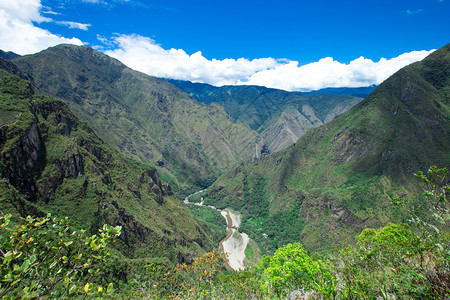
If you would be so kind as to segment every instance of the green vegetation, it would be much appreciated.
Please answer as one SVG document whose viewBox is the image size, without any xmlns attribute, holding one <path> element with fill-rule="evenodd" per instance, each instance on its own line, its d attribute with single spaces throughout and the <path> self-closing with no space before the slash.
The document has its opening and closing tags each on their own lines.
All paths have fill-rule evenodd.
<svg viewBox="0 0 450 300">
<path fill-rule="evenodd" d="M 20 299 L 53 298 L 63 299 L 76 296 L 91 297 L 100 297 L 113 293 L 113 283 L 104 283 L 102 265 L 110 254 L 107 250 L 107 245 L 120 235 L 121 226 L 112 227 L 105 224 L 99 231 L 97 235 L 87 236 L 85 230 L 76 230 L 67 218 L 61 219 L 53 218 L 49 215 L 39 218 L 28 217 L 20 220 L 19 224 L 11 227 L 11 214 L 0 217 L 0 248 L 2 262 L 0 266 L 0 298 L 5 299 Z"/>
<path fill-rule="evenodd" d="M 271 256 L 267 256 L 257 265 L 244 271 L 230 273 L 224 267 L 222 262 L 224 256 L 214 252 L 208 253 L 193 260 L 191 264 L 181 264 L 173 268 L 161 268 L 154 264 L 146 265 L 147 273 L 151 274 L 150 280 L 134 281 L 132 290 L 126 295 L 150 299 L 280 299 L 293 298 L 324 299 L 444 299 L 450 296 L 450 236 L 448 232 L 437 229 L 442 227 L 448 230 L 450 202 L 448 196 L 450 189 L 446 176 L 448 169 L 432 167 L 425 173 L 419 172 L 415 175 L 424 183 L 426 199 L 435 216 L 427 222 L 416 214 L 415 210 L 408 209 L 410 216 L 410 224 L 402 223 L 390 223 L 378 229 L 366 228 L 356 238 L 356 242 L 341 248 L 336 248 L 326 255 L 308 252 L 300 243 L 288 244 L 280 248 Z M 409 206 L 412 202 L 395 197 L 393 205 Z"/>
<path fill-rule="evenodd" d="M 119 63 L 86 47 L 57 46 L 34 56 L 16 58 L 25 73 L 32 74 L 39 89 L 67 96 L 66 101 L 115 147 L 128 153 L 134 159 L 126 158 L 103 142 L 86 123 L 80 122 L 63 101 L 37 94 L 29 83 L 0 69 L 0 146 L 1 262 L 0 295 L 9 298 L 107 297 L 115 287 L 114 298 L 253 299 L 271 299 L 306 296 L 329 299 L 425 299 L 442 299 L 450 296 L 449 188 L 446 168 L 424 168 L 432 164 L 448 166 L 450 159 L 449 129 L 450 44 L 423 60 L 404 68 L 382 84 L 362 102 L 325 125 L 308 131 L 295 145 L 274 155 L 265 155 L 251 162 L 243 162 L 217 180 L 207 192 L 206 202 L 219 208 L 230 207 L 242 213 L 242 227 L 256 243 L 246 250 L 250 260 L 260 258 L 258 248 L 271 255 L 244 272 L 229 272 L 223 265 L 223 254 L 211 252 L 223 233 L 223 218 L 211 211 L 182 205 L 167 184 L 162 182 L 153 164 L 159 164 L 163 178 L 180 187 L 189 182 L 204 187 L 221 171 L 255 153 L 258 135 L 246 125 L 235 125 L 221 106 L 199 104 L 171 86 L 128 69 Z M 412 175 L 414 170 L 426 189 L 424 196 Z M 261 126 L 278 117 L 272 114 Z M 106 245 L 120 232 L 115 244 Z M 249 91 L 257 95 L 259 90 L 249 86 Z M 72 72 L 59 72 L 66 67 Z M 19 224 L 12 228 L 7 223 Z"/>
<path fill-rule="evenodd" d="M 195 205 L 189 205 L 188 207 L 192 213 L 203 225 L 204 230 L 213 234 L 210 237 L 214 245 L 218 245 L 219 243 L 227 233 L 226 221 L 223 217 L 219 212 L 208 207 L 204 207 Z M 195 202 L 193 199 L 190 200 Z"/>
<path fill-rule="evenodd" d="M 376 85 L 372 85 L 368 87 L 347 88 L 349 87 L 335 88 L 327 88 L 316 90 L 310 92 L 306 92 L 306 94 L 323 94 L 344 95 L 352 95 L 352 96 L 364 98 L 368 96 L 376 87 Z"/>
<path fill-rule="evenodd" d="M 122 234 L 111 250 L 111 260 L 116 262 L 108 266 L 107 276 L 118 287 L 133 279 L 145 263 L 161 260 L 167 265 L 173 265 L 190 257 L 210 251 L 215 247 L 217 238 L 205 223 L 200 223 L 195 217 L 173 194 L 169 186 L 161 181 L 154 167 L 127 159 L 99 139 L 88 125 L 79 121 L 62 101 L 51 97 L 35 94 L 29 83 L 0 69 L 0 111 L 8 112 L 15 116 L 15 121 L 0 126 L 0 211 L 4 214 L 10 213 L 16 221 L 28 215 L 43 216 L 50 212 L 53 216 L 68 217 L 73 221 L 77 230 L 83 229 L 92 234 L 96 233 L 105 224 L 122 227 Z"/>
<path fill-rule="evenodd" d="M 243 163 L 220 177 L 210 189 L 205 202 L 220 207 L 232 207 L 246 215 L 241 209 L 250 203 L 247 191 L 258 185 L 260 205 L 253 205 L 265 211 L 256 216 L 244 217 L 242 226 L 267 254 L 273 253 L 278 248 L 293 241 L 301 241 L 306 249 L 329 252 L 333 246 L 341 246 L 349 242 L 366 227 L 375 228 L 384 226 L 390 222 L 406 222 L 409 216 L 406 208 L 391 206 L 394 195 L 415 200 L 414 206 L 427 216 L 429 208 L 423 201 L 423 195 L 414 183 L 412 175 L 415 169 L 425 171 L 427 166 L 434 164 L 448 166 L 450 162 L 450 141 L 448 137 L 450 113 L 448 90 L 450 86 L 450 46 L 447 45 L 423 60 L 405 67 L 380 85 L 363 101 L 325 125 L 310 130 L 297 141 L 295 145 L 271 156 L 264 156 L 250 163 Z M 264 233 L 268 235 L 267 239 L 262 237 Z"/>
<path fill-rule="evenodd" d="M 171 185 L 175 192 L 183 196 L 185 189 L 208 186 L 222 172 L 240 161 L 253 158 L 255 146 L 258 142 L 258 134 L 243 124 L 235 124 L 222 107 L 215 105 L 207 105 L 197 102 L 179 89 L 164 81 L 130 69 L 116 60 L 86 46 L 60 45 L 35 54 L 19 57 L 11 61 L 23 72 L 28 75 L 40 92 L 63 99 L 78 118 L 87 123 L 105 142 L 131 159 L 156 166 L 165 181 Z"/>
<path fill-rule="evenodd" d="M 238 123 L 244 123 L 261 135 L 267 149 L 273 152 L 277 152 L 295 143 L 297 139 L 309 129 L 322 125 L 361 101 L 362 98 L 344 95 L 332 95 L 328 94 L 312 95 L 296 92 L 290 92 L 258 86 L 231 86 L 215 87 L 210 85 L 179 80 L 167 80 L 199 101 L 211 105 L 222 105 L 226 111 Z"/>
</svg>

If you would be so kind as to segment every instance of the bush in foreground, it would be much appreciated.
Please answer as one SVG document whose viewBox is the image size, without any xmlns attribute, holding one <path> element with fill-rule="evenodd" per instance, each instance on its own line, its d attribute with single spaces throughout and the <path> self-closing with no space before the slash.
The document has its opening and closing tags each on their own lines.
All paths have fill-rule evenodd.
<svg viewBox="0 0 450 300">
<path fill-rule="evenodd" d="M 76 230 L 71 222 L 66 218 L 62 219 L 52 218 L 49 214 L 45 217 L 35 218 L 29 216 L 21 220 L 17 226 L 11 226 L 11 215 L 0 216 L 0 252 L 1 256 L 0 273 L 0 297 L 7 299 L 35 299 L 40 297 L 59 299 L 77 296 L 88 296 L 100 297 L 111 293 L 113 289 L 112 284 L 102 286 L 101 273 L 99 267 L 109 255 L 107 245 L 120 235 L 121 230 L 120 226 L 115 227 L 104 225 L 97 235 L 88 236 L 84 230 Z"/>
</svg>

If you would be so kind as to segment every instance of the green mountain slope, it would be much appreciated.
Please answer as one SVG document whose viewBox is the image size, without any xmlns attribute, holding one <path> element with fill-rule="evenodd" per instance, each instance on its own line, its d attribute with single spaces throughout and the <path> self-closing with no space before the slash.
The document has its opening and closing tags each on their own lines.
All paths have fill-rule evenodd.
<svg viewBox="0 0 450 300">
<path fill-rule="evenodd" d="M 80 227 L 92 232 L 105 223 L 123 226 L 120 242 L 116 246 L 123 258 L 139 258 L 164 257 L 173 261 L 182 261 L 194 253 L 198 254 L 216 247 L 210 239 L 209 229 L 198 222 L 190 212 L 173 194 L 170 187 L 159 179 L 158 172 L 153 167 L 127 159 L 103 142 L 86 123 L 79 121 L 62 100 L 36 94 L 30 83 L 0 69 L 0 213 L 13 213 L 14 217 L 30 215 L 42 215 L 48 213 L 59 216 L 68 216 Z"/>
<path fill-rule="evenodd" d="M 239 161 L 251 158 L 258 143 L 258 134 L 243 124 L 236 125 L 226 112 L 219 106 L 209 106 L 196 101 L 174 86 L 164 81 L 130 69 L 118 61 L 85 46 L 59 45 L 36 54 L 20 57 L 13 60 L 20 70 L 30 77 L 34 86 L 42 93 L 63 99 L 77 116 L 91 126 L 100 137 L 127 156 L 140 161 L 149 162 L 158 166 L 166 179 L 176 187 L 181 184 L 199 184 L 209 176 L 215 176 Z"/>
<path fill-rule="evenodd" d="M 211 85 L 178 80 L 168 80 L 199 101 L 209 104 L 219 104 L 239 123 L 245 123 L 262 135 L 268 148 L 272 152 L 277 152 L 295 143 L 297 139 L 309 129 L 320 125 L 331 120 L 337 115 L 345 111 L 363 99 L 344 95 L 310 95 L 302 93 L 286 91 L 257 86 L 231 86 L 215 87 Z"/>
<path fill-rule="evenodd" d="M 378 227 L 390 221 L 407 221 L 407 215 L 400 209 L 392 205 L 392 198 L 397 195 L 415 200 L 417 209 L 426 211 L 421 205 L 413 174 L 416 170 L 426 170 L 431 164 L 449 168 L 450 158 L 449 120 L 450 78 L 450 44 L 421 61 L 403 68 L 380 85 L 363 101 L 325 125 L 309 131 L 299 139 L 296 145 L 274 156 L 263 156 L 258 162 L 242 164 L 231 172 L 219 178 L 210 192 L 208 201 L 220 207 L 230 204 L 243 213 L 248 232 L 253 232 L 253 238 L 264 244 L 268 251 L 288 242 L 300 241 L 310 249 L 327 250 L 332 245 L 343 243 L 366 227 Z M 261 238 L 262 233 L 268 234 L 268 239 Z"/>
</svg>

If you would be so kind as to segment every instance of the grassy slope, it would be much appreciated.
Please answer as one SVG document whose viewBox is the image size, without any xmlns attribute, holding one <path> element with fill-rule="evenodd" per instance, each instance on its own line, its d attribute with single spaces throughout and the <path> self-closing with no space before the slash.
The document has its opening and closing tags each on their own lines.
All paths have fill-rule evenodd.
<svg viewBox="0 0 450 300">
<path fill-rule="evenodd" d="M 397 195 L 420 200 L 412 172 L 426 169 L 433 164 L 448 168 L 450 161 L 449 125 L 450 59 L 450 46 L 447 45 L 424 60 L 404 68 L 383 83 L 362 102 L 324 126 L 310 130 L 292 147 L 275 156 L 265 157 L 254 163 L 243 164 L 231 172 L 219 178 L 210 194 L 210 202 L 222 205 L 231 203 L 246 214 L 248 230 L 254 232 L 254 237 L 268 252 L 288 242 L 301 241 L 310 249 L 326 250 L 332 245 L 344 243 L 366 226 L 378 227 L 392 220 L 406 220 L 406 213 L 392 206 L 392 196 Z M 262 233 L 268 233 L 269 239 L 260 238 Z M 253 199 L 255 191 L 259 194 L 257 199 Z"/>
<path fill-rule="evenodd" d="M 39 91 L 65 100 L 76 115 L 93 127 L 99 136 L 128 157 L 160 166 L 161 173 L 175 188 L 179 185 L 200 185 L 209 176 L 213 177 L 240 160 L 252 157 L 259 136 L 244 124 L 235 124 L 223 109 L 217 106 L 209 106 L 199 103 L 174 86 L 166 82 L 129 69 L 118 61 L 84 46 L 80 47 L 67 45 L 60 45 L 36 54 L 18 58 L 13 61 L 24 73 L 29 74 Z"/>
<path fill-rule="evenodd" d="M 126 159 L 99 139 L 86 123 L 80 122 L 62 101 L 49 97 L 36 94 L 29 83 L 0 69 L 0 162 L 1 168 L 0 191 L 0 209 L 2 213 L 12 212 L 17 218 L 19 215 L 51 213 L 58 216 L 68 216 L 77 223 L 79 227 L 94 231 L 104 223 L 124 226 L 118 247 L 120 257 L 137 258 L 164 257 L 173 261 L 180 259 L 187 253 L 202 253 L 215 247 L 215 242 L 210 239 L 211 232 L 197 220 L 183 204 L 171 194 L 168 186 L 159 182 L 158 176 L 154 167 Z"/>
</svg>

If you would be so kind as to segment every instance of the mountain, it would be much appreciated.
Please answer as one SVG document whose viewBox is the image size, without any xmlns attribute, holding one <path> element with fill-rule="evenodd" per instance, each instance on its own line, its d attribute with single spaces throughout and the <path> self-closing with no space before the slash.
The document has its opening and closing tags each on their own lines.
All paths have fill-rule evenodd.
<svg viewBox="0 0 450 300">
<path fill-rule="evenodd" d="M 310 95 L 257 86 L 231 86 L 215 87 L 211 85 L 178 80 L 166 79 L 177 86 L 197 100 L 207 104 L 217 104 L 223 106 L 236 122 L 248 124 L 250 128 L 260 133 L 269 150 L 275 153 L 295 143 L 299 137 L 311 128 L 316 127 L 331 120 L 337 115 L 345 111 L 363 99 L 345 95 Z"/>
<path fill-rule="evenodd" d="M 2 58 L 1 54 L 0 56 L 0 69 L 1 69 L 5 70 L 11 74 L 18 76 L 23 79 L 28 80 L 30 80 L 30 78 L 22 72 L 19 69 L 15 64 L 6 59 Z"/>
<path fill-rule="evenodd" d="M 215 105 L 208 105 L 198 102 L 176 87 L 164 81 L 130 69 L 118 61 L 86 46 L 60 45 L 35 54 L 19 57 L 12 60 L 22 72 L 31 78 L 33 84 L 39 92 L 63 99 L 80 119 L 88 123 L 102 139 L 128 157 L 158 166 L 161 174 L 174 188 L 181 186 L 204 185 L 223 171 L 240 161 L 252 158 L 260 143 L 258 134 L 244 124 L 235 124 L 222 107 Z"/>
<path fill-rule="evenodd" d="M 116 246 L 122 271 L 126 273 L 134 259 L 146 259 L 157 257 L 182 262 L 196 254 L 200 254 L 214 249 L 216 245 L 211 241 L 209 229 L 199 222 L 183 204 L 174 196 L 170 186 L 161 181 L 155 168 L 126 158 L 103 142 L 86 123 L 80 121 L 62 100 L 37 94 L 29 82 L 0 69 L 0 209 L 2 214 L 12 213 L 15 218 L 31 214 L 41 216 L 47 213 L 61 217 L 68 216 L 79 227 L 93 233 L 105 223 L 122 226 L 122 233 Z"/>
<path fill-rule="evenodd" d="M 19 57 L 20 57 L 20 55 L 10 51 L 5 52 L 7 51 L 0 50 L 0 57 L 2 57 L 8 60 L 13 59 Z"/>
<path fill-rule="evenodd" d="M 372 85 L 368 87 L 363 87 L 351 88 L 347 87 L 333 88 L 326 88 L 307 92 L 304 93 L 313 95 L 318 94 L 322 94 L 343 95 L 350 95 L 352 96 L 364 98 L 370 94 L 377 86 L 376 85 Z"/>
<path fill-rule="evenodd" d="M 301 241 L 308 249 L 325 251 L 334 245 L 345 243 L 353 236 L 366 227 L 379 227 L 391 221 L 407 221 L 409 217 L 403 209 L 392 205 L 393 197 L 397 195 L 411 200 L 416 210 L 426 213 L 427 209 L 421 201 L 422 194 L 413 173 L 419 170 L 426 171 L 431 165 L 449 168 L 450 158 L 449 120 L 450 80 L 450 45 L 446 45 L 420 62 L 412 64 L 400 70 L 380 85 L 363 101 L 326 124 L 310 130 L 299 139 L 295 145 L 275 155 L 263 155 L 259 160 L 252 163 L 243 163 L 230 172 L 220 177 L 210 190 L 206 203 L 213 204 L 218 207 L 231 206 L 243 214 L 243 228 L 269 252 L 288 242 Z"/>
</svg>

